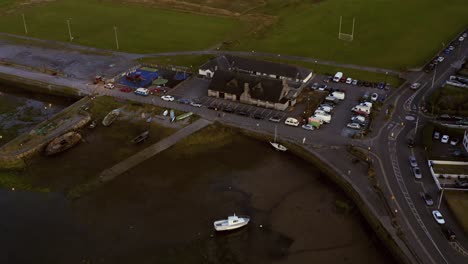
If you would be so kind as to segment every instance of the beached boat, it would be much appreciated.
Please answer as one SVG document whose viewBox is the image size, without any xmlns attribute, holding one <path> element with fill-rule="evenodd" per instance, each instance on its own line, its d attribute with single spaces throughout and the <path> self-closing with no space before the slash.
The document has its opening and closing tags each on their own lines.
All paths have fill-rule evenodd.
<svg viewBox="0 0 468 264">
<path fill-rule="evenodd" d="M 79 143 L 82 138 L 80 134 L 72 131 L 64 134 L 58 137 L 53 140 L 46 146 L 45 150 L 45 154 L 48 155 L 53 155 L 64 151 L 72 147 L 78 143 Z"/>
<path fill-rule="evenodd" d="M 276 142 L 277 136 L 277 128 L 275 125 L 275 137 L 273 142 L 269 142 L 271 146 L 274 146 L 272 147 L 279 151 L 286 151 L 287 149 L 287 148 L 280 144 Z"/>
<path fill-rule="evenodd" d="M 88 127 L 91 128 L 91 129 L 96 127 L 97 123 L 94 119 L 89 125 Z"/>
<path fill-rule="evenodd" d="M 115 109 L 106 115 L 102 122 L 103 125 L 106 126 L 110 126 L 115 120 L 119 115 L 120 114 L 120 110 L 119 109 Z"/>
<path fill-rule="evenodd" d="M 149 137 L 149 131 L 145 131 L 139 135 L 132 140 L 133 143 L 139 143 L 145 140 Z"/>
<path fill-rule="evenodd" d="M 216 231 L 225 231 L 237 229 L 247 225 L 249 223 L 250 219 L 250 218 L 245 216 L 241 217 L 239 217 L 234 214 L 233 216 L 228 216 L 228 219 L 219 220 L 214 222 L 214 227 Z"/>
</svg>

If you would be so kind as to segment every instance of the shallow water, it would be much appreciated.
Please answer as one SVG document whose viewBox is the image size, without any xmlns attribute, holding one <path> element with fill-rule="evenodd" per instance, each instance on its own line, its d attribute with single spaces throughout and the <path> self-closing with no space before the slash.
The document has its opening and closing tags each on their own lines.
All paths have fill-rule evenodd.
<svg viewBox="0 0 468 264">
<path fill-rule="evenodd" d="M 51 187 L 54 193 L 36 193 L 21 191 L 0 191 L 0 231 L 0 247 L 7 250 L 0 257 L 0 263 L 251 263 L 394 263 L 354 209 L 347 213 L 340 212 L 335 206 L 336 200 L 351 204 L 317 169 L 294 156 L 273 151 L 267 144 L 228 131 L 226 136 L 208 143 L 182 142 L 136 167 L 79 199 L 71 201 L 61 194 L 73 186 L 95 177 L 102 170 L 165 136 L 165 132 L 154 130 L 151 140 L 139 146 L 128 144 L 129 140 L 142 129 L 140 126 L 118 121 L 110 127 L 83 131 L 85 141 L 61 155 L 51 158 L 39 156 L 27 162 L 28 168 L 17 176 L 30 178 L 34 184 Z M 215 233 L 211 223 L 233 213 L 250 216 L 252 220 L 247 227 L 231 233 Z"/>
</svg>

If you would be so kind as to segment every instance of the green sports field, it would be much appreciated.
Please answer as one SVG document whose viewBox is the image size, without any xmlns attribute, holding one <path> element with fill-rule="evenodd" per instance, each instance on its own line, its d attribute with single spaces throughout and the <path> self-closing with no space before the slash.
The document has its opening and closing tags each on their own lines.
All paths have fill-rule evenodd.
<svg viewBox="0 0 468 264">
<path fill-rule="evenodd" d="M 124 51 L 143 53 L 185 50 L 196 50 L 208 48 L 221 42 L 229 33 L 242 31 L 244 25 L 239 19 L 194 14 L 146 7 L 141 5 L 127 5 L 111 2 L 106 2 L 95 0 L 58 0 L 54 2 L 44 3 L 15 9 L 13 13 L 0 15 L 0 31 L 17 34 L 24 34 L 23 24 L 21 14 L 25 14 L 29 32 L 29 36 L 68 42 L 69 38 L 66 20 L 71 18 L 71 30 L 75 43 L 107 49 L 115 49 L 114 25 L 117 29 L 120 49 Z"/>
<path fill-rule="evenodd" d="M 253 1 L 251 9 L 247 8 L 245 0 L 214 0 L 208 1 L 188 0 L 175 2 L 202 3 L 211 3 L 218 11 L 223 8 L 228 12 L 246 11 L 245 15 L 233 16 L 203 15 L 198 12 L 210 13 L 210 11 L 185 9 L 182 11 L 162 9 L 152 6 L 127 4 L 122 0 L 103 1 L 99 0 L 59 0 L 11 8 L 21 0 L 4 0 L 4 4 L 0 4 L 0 32 L 24 34 L 21 14 L 25 13 L 30 36 L 61 41 L 68 41 L 68 34 L 66 20 L 71 17 L 71 26 L 75 43 L 113 50 L 115 46 L 113 26 L 117 26 L 121 51 L 149 53 L 172 51 L 197 50 L 211 48 L 225 41 L 230 44 L 222 47 L 231 50 L 251 50 L 311 57 L 347 63 L 389 68 L 400 70 L 421 66 L 468 25 L 468 0 L 462 0 L 267 0 L 263 7 L 259 1 Z M 351 32 L 352 17 L 356 18 L 355 38 L 352 42 L 337 40 L 340 15 L 343 16 L 343 32 Z M 271 25 L 262 28 L 258 27 L 261 21 Z M 253 22 L 252 18 L 259 18 L 258 23 Z M 152 4 L 159 0 L 151 0 Z"/>
</svg>

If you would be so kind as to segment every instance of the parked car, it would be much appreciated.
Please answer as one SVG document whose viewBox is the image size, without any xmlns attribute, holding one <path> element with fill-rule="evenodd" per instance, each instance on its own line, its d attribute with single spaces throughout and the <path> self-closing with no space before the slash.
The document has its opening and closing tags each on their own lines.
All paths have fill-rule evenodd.
<svg viewBox="0 0 468 264">
<path fill-rule="evenodd" d="M 465 38 L 462 36 L 461 35 L 458 39 L 458 41 L 463 42 Z"/>
<path fill-rule="evenodd" d="M 234 111 L 234 109 L 230 107 L 225 107 L 227 108 L 224 108 L 221 110 L 227 113 L 233 113 Z"/>
<path fill-rule="evenodd" d="M 442 225 L 445 224 L 445 221 L 442 215 L 438 210 L 434 210 L 433 212 L 432 210 L 432 214 L 434 218 L 437 223 Z"/>
<path fill-rule="evenodd" d="M 413 174 L 416 179 L 422 179 L 422 175 L 420 170 L 419 167 L 413 167 L 412 170 Z"/>
<path fill-rule="evenodd" d="M 411 167 L 417 167 L 418 165 L 415 157 L 414 156 L 410 156 L 409 159 L 409 160 Z"/>
<path fill-rule="evenodd" d="M 377 88 L 380 89 L 384 89 L 385 83 L 383 82 L 381 82 L 377 84 Z"/>
<path fill-rule="evenodd" d="M 165 101 L 174 101 L 175 98 L 173 96 L 169 95 L 163 95 L 165 96 L 161 96 L 161 99 Z"/>
<path fill-rule="evenodd" d="M 313 83 L 311 86 L 312 89 L 317 89 L 319 86 L 319 84 L 317 83 Z"/>
<path fill-rule="evenodd" d="M 246 116 L 249 114 L 247 112 L 243 111 L 236 111 L 236 114 L 242 116 Z"/>
<path fill-rule="evenodd" d="M 324 85 L 320 85 L 318 88 L 318 90 L 323 91 L 324 91 L 329 87 L 327 85 L 323 84 Z"/>
<path fill-rule="evenodd" d="M 429 194 L 425 193 L 422 193 L 421 196 L 427 206 L 432 206 L 434 203 L 432 198 Z"/>
<path fill-rule="evenodd" d="M 177 100 L 178 103 L 185 104 L 190 104 L 190 100 L 183 98 L 181 98 Z"/>
<path fill-rule="evenodd" d="M 455 47 L 451 45 L 447 48 L 452 51 L 456 48 Z"/>
<path fill-rule="evenodd" d="M 421 83 L 416 83 L 418 82 L 411 84 L 410 88 L 414 90 L 417 90 L 421 85 Z"/>
<path fill-rule="evenodd" d="M 346 79 L 348 79 L 346 77 L 342 77 L 339 81 L 339 82 L 344 83 L 346 83 Z"/>
<path fill-rule="evenodd" d="M 304 124 L 306 125 L 302 125 L 302 128 L 306 130 L 314 130 L 315 129 L 314 126 L 313 126 L 309 124 Z"/>
<path fill-rule="evenodd" d="M 129 93 L 133 91 L 133 89 L 128 87 L 124 87 L 120 89 L 120 91 L 125 93 Z"/>
<path fill-rule="evenodd" d="M 376 93 L 372 93 L 371 98 L 372 101 L 377 101 L 378 97 L 378 94 Z"/>
<path fill-rule="evenodd" d="M 440 137 L 440 133 L 436 131 L 435 130 L 433 137 L 434 139 L 438 140 Z"/>
<path fill-rule="evenodd" d="M 457 138 L 452 138 L 451 142 L 450 140 L 450 145 L 455 146 L 459 143 L 459 139 Z"/>
<path fill-rule="evenodd" d="M 467 38 L 468 37 L 468 33 L 466 32 L 465 31 L 462 35 L 463 38 Z"/>
<path fill-rule="evenodd" d="M 285 120 L 285 124 L 288 125 L 297 127 L 299 125 L 299 121 L 297 119 L 290 117 L 289 117 Z"/>
<path fill-rule="evenodd" d="M 359 80 L 357 82 L 358 87 L 359 86 L 363 86 L 364 82 Z"/>
<path fill-rule="evenodd" d="M 112 89 L 116 86 L 112 83 L 107 83 L 103 86 L 105 87 L 103 88 Z"/>
<path fill-rule="evenodd" d="M 439 56 L 435 59 L 440 63 L 443 62 L 445 58 L 443 56 Z"/>
<path fill-rule="evenodd" d="M 454 232 L 450 229 L 444 226 L 442 227 L 442 231 L 447 240 L 452 241 L 456 240 L 456 236 Z"/>
<path fill-rule="evenodd" d="M 265 117 L 260 114 L 255 114 L 251 116 L 254 117 L 252 118 L 259 120 L 263 120 L 264 118 Z"/>
<path fill-rule="evenodd" d="M 356 85 L 354 86 L 358 85 L 358 80 L 354 79 L 352 82 L 352 85 Z"/>
<path fill-rule="evenodd" d="M 384 87 L 384 91 L 385 89 L 387 91 L 391 89 L 391 84 L 390 83 L 386 83 Z"/>
<path fill-rule="evenodd" d="M 361 129 L 361 125 L 357 123 L 348 123 L 347 126 L 348 128 L 355 129 Z"/>
<path fill-rule="evenodd" d="M 200 103 L 192 101 L 191 103 L 190 101 L 190 105 L 196 107 L 201 107 L 202 105 Z"/>
<path fill-rule="evenodd" d="M 269 121 L 278 123 L 279 122 L 281 121 L 281 117 L 277 116 L 273 116 L 269 118 Z"/>
<path fill-rule="evenodd" d="M 447 135 L 443 135 L 441 139 L 441 142 L 444 143 L 448 143 L 449 139 L 449 136 Z"/>
<path fill-rule="evenodd" d="M 346 80 L 346 84 L 352 84 L 353 81 L 351 77 L 350 79 L 349 76 Z"/>
</svg>

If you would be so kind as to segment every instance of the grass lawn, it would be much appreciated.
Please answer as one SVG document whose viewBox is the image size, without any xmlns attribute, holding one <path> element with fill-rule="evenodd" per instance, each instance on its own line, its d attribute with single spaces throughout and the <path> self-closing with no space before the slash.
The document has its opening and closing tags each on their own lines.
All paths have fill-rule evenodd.
<svg viewBox="0 0 468 264">
<path fill-rule="evenodd" d="M 435 164 L 434 163 L 433 168 L 436 173 L 447 174 L 453 174 L 457 175 L 462 174 L 467 174 L 468 170 L 468 165 L 451 165 L 439 164 Z"/>
<path fill-rule="evenodd" d="M 142 63 L 154 64 L 167 65 L 173 65 L 189 67 L 196 69 L 203 64 L 215 56 L 211 55 L 180 55 L 178 56 L 166 56 L 148 57 L 144 57 L 137 60 L 137 62 Z"/>
<path fill-rule="evenodd" d="M 14 12 L 0 16 L 0 31 L 15 34 L 24 34 L 24 30 L 21 15 L 25 14 L 30 36 L 61 41 L 69 41 L 66 19 L 71 19 L 71 28 L 74 43 L 108 49 L 115 49 L 114 25 L 118 28 L 119 43 L 121 50 L 132 52 L 143 53 L 184 50 L 193 50 L 206 49 L 223 41 L 228 34 L 239 34 L 244 28 L 244 24 L 237 19 L 232 18 L 201 15 L 146 7 L 141 5 L 123 4 L 93 0 L 59 0 L 59 1 L 16 8 Z"/>
<path fill-rule="evenodd" d="M 241 40 L 241 44 L 232 48 L 242 50 L 252 50 L 321 58 L 335 61 L 396 69 L 421 65 L 442 48 L 442 43 L 446 44 L 468 24 L 468 17 L 466 13 L 468 6 L 468 0 L 450 0 L 446 1 L 432 0 L 417 0 L 407 1 L 403 0 L 383 1 L 356 0 L 352 1 L 342 0 L 333 0 L 317 1 L 303 0 L 293 1 L 269 0 L 267 6 L 259 10 L 279 17 L 277 23 L 272 27 L 246 39 Z M 356 22 L 353 42 L 337 40 L 340 16 L 343 16 L 342 32 L 346 33 L 351 31 L 352 19 L 355 16 Z"/>
<path fill-rule="evenodd" d="M 445 197 L 446 200 L 450 208 L 460 224 L 461 224 L 466 234 L 468 234 L 468 193 L 466 192 L 446 192 Z"/>
<path fill-rule="evenodd" d="M 441 115 L 442 114 L 458 115 L 463 116 L 468 116 L 468 93 L 466 88 L 461 88 L 447 85 L 438 89 L 430 96 L 429 101 L 429 111 L 435 114 Z"/>
</svg>

